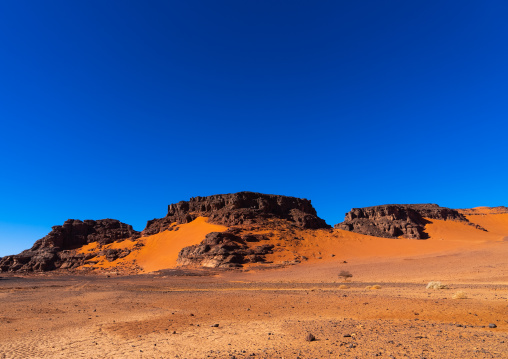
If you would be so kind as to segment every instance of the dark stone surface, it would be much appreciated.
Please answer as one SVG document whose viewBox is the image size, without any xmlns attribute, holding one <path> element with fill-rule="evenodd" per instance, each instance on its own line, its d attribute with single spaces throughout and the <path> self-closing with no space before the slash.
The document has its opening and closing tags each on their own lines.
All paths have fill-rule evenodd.
<svg viewBox="0 0 508 359">
<path fill-rule="evenodd" d="M 80 221 L 82 220 L 68 219 L 63 225 L 52 227 L 52 231 L 40 240 L 36 241 L 32 248 L 24 251 L 17 255 L 6 256 L 0 259 L 0 271 L 46 271 L 61 268 L 72 268 L 82 264 L 85 259 L 85 254 L 78 254 L 73 250 L 92 242 L 97 242 L 100 246 L 111 243 L 115 241 L 130 238 L 140 238 L 140 233 L 136 231 L 129 225 L 113 219 L 91 220 Z M 112 253 L 104 253 L 108 259 L 114 256 Z M 121 256 L 118 252 L 117 257 Z"/>
<path fill-rule="evenodd" d="M 189 265 L 216 268 L 233 268 L 240 267 L 246 263 L 260 263 L 265 261 L 265 255 L 271 253 L 274 246 L 270 244 L 261 245 L 249 248 L 245 242 L 262 241 L 267 239 L 260 235 L 245 235 L 241 237 L 235 234 L 227 232 L 213 232 L 208 234 L 200 244 L 183 248 L 179 253 L 177 261 L 179 265 Z"/>
<path fill-rule="evenodd" d="M 474 226 L 478 229 L 486 231 L 485 229 L 468 221 L 464 215 L 453 209 L 438 206 L 437 204 L 394 204 L 360 208 L 354 208 L 346 214 L 344 222 L 335 225 L 334 228 L 341 229 L 363 234 L 380 237 L 391 238 L 396 238 L 400 236 L 413 239 L 427 239 L 428 235 L 424 230 L 425 225 L 430 222 L 426 218 L 430 219 L 449 220 L 459 221 Z"/>
<path fill-rule="evenodd" d="M 190 222 L 198 217 L 208 217 L 210 223 L 221 224 L 229 227 L 237 225 L 259 223 L 272 218 L 284 219 L 292 222 L 301 228 L 315 229 L 322 228 L 330 228 L 323 219 L 319 218 L 310 201 L 306 199 L 276 195 L 271 195 L 249 192 L 239 192 L 239 193 L 216 195 L 205 197 L 194 197 L 189 200 L 169 205 L 166 217 L 149 221 L 143 232 L 144 236 L 156 234 L 170 228 L 172 223 L 182 224 Z"/>
</svg>

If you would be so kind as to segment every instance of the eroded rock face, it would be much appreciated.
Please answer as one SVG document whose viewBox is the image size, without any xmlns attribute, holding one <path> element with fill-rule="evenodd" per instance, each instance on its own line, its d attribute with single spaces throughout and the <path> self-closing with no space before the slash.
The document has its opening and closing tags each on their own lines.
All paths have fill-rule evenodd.
<svg viewBox="0 0 508 359">
<path fill-rule="evenodd" d="M 228 232 L 213 232 L 208 234 L 200 244 L 183 248 L 179 253 L 177 263 L 180 265 L 191 265 L 214 268 L 235 268 L 247 263 L 261 263 L 265 261 L 265 255 L 271 253 L 274 246 L 270 244 L 261 245 L 249 248 L 246 242 L 256 242 L 264 240 L 263 236 L 248 235 L 240 236 L 236 234 Z"/>
<path fill-rule="evenodd" d="M 306 199 L 276 195 L 271 195 L 249 192 L 240 192 L 232 194 L 215 195 L 206 197 L 194 197 L 189 200 L 169 205 L 166 217 L 149 221 L 143 233 L 144 236 L 158 233 L 168 229 L 174 221 L 179 224 L 190 222 L 200 216 L 209 218 L 209 222 L 229 226 L 258 223 L 271 218 L 285 219 L 294 223 L 301 228 L 315 229 L 322 228 L 330 228 L 323 219 L 319 218 L 310 201 Z"/>
<path fill-rule="evenodd" d="M 61 226 L 54 226 L 49 234 L 36 242 L 31 249 L 24 251 L 17 255 L 13 255 L 0 258 L 0 271 L 46 271 L 61 268 L 72 268 L 82 264 L 86 256 L 83 254 L 76 253 L 75 249 L 92 242 L 97 242 L 99 246 L 111 243 L 115 241 L 130 238 L 139 238 L 140 233 L 136 231 L 129 225 L 113 219 L 93 220 L 80 221 L 80 220 L 69 219 Z M 125 254 L 114 253 L 110 253 L 106 255 L 118 257 Z"/>
<path fill-rule="evenodd" d="M 396 238 L 401 236 L 413 239 L 425 239 L 429 237 L 423 229 L 428 222 L 425 218 L 434 219 L 460 221 L 474 226 L 479 229 L 484 230 L 483 228 L 468 221 L 464 215 L 453 209 L 438 206 L 437 204 L 409 204 L 405 205 L 384 205 L 361 208 L 354 208 L 346 214 L 345 221 L 334 226 L 336 228 L 373 236 L 389 238 Z"/>
</svg>

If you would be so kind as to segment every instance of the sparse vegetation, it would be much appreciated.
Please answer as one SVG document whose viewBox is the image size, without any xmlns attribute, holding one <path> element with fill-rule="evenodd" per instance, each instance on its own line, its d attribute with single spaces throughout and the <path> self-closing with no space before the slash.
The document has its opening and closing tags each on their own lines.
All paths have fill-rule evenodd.
<svg viewBox="0 0 508 359">
<path fill-rule="evenodd" d="M 383 288 L 379 285 L 371 285 L 373 286 L 368 286 L 364 289 L 369 290 L 377 290 Z"/>
<path fill-rule="evenodd" d="M 426 288 L 429 289 L 436 289 L 434 290 L 443 289 L 447 289 L 448 287 L 440 282 L 441 281 L 432 281 L 428 283 Z"/>
<path fill-rule="evenodd" d="M 342 270 L 338 275 L 338 276 L 343 278 L 345 280 L 343 281 L 347 281 L 350 278 L 354 276 L 349 272 L 350 271 Z"/>
<path fill-rule="evenodd" d="M 347 285 L 343 284 L 339 286 L 339 289 L 347 289 L 351 288 Z"/>
<path fill-rule="evenodd" d="M 315 336 L 313 334 L 309 333 L 308 333 L 305 338 L 306 341 L 311 342 L 316 340 Z"/>
<path fill-rule="evenodd" d="M 463 291 L 459 291 L 455 293 L 452 297 L 454 299 L 466 299 L 468 298 L 467 294 Z"/>
</svg>

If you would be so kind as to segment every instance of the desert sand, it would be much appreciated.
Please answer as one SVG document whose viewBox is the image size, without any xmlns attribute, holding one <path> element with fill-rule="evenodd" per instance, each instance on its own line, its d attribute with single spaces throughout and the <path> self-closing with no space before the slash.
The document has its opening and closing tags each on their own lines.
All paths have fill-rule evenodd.
<svg viewBox="0 0 508 359">
<path fill-rule="evenodd" d="M 486 228 L 488 233 L 458 222 L 431 220 L 426 229 L 431 238 L 425 240 L 376 238 L 340 230 L 297 231 L 283 241 L 280 233 L 271 233 L 276 249 L 269 259 L 274 266 L 248 266 L 241 270 L 226 270 L 178 268 L 176 264 L 177 253 L 182 247 L 198 243 L 206 233 L 227 228 L 206 223 L 204 217 L 180 226 L 179 231 L 167 231 L 147 238 L 142 251 L 135 252 L 136 258 L 123 257 L 125 267 L 135 262 L 146 274 L 126 276 L 102 262 L 102 269 L 88 275 L 56 273 L 23 275 L 5 274 L 0 281 L 0 358 L 354 358 L 380 357 L 391 358 L 508 358 L 508 214 L 485 212 L 468 215 L 469 220 Z M 429 281 L 441 281 L 447 289 L 426 289 Z M 354 276 L 347 282 L 337 276 L 343 269 Z M 454 299 L 458 291 L 465 292 L 465 299 Z M 317 340 L 305 341 L 307 333 L 313 334 Z M 285 265 L 296 258 L 302 259 L 297 265 Z M 134 245 L 133 241 L 124 241 L 116 245 Z M 81 251 L 95 250 L 90 245 Z"/>
</svg>

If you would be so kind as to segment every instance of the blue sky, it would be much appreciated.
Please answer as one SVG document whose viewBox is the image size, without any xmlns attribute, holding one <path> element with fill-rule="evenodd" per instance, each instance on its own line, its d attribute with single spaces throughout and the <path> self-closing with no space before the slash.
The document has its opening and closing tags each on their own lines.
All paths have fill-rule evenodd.
<svg viewBox="0 0 508 359">
<path fill-rule="evenodd" d="M 247 190 L 308 198 L 330 225 L 341 221 L 349 208 L 389 203 L 434 203 L 455 208 L 480 206 L 508 205 L 507 181 L 508 49 L 508 3 L 502 1 L 71 1 L 0 1 L 0 120 L 0 256 L 20 252 L 68 218 L 91 219 L 116 218 L 142 230 L 149 219 L 165 216 L 168 204 L 193 197 Z"/>
</svg>

